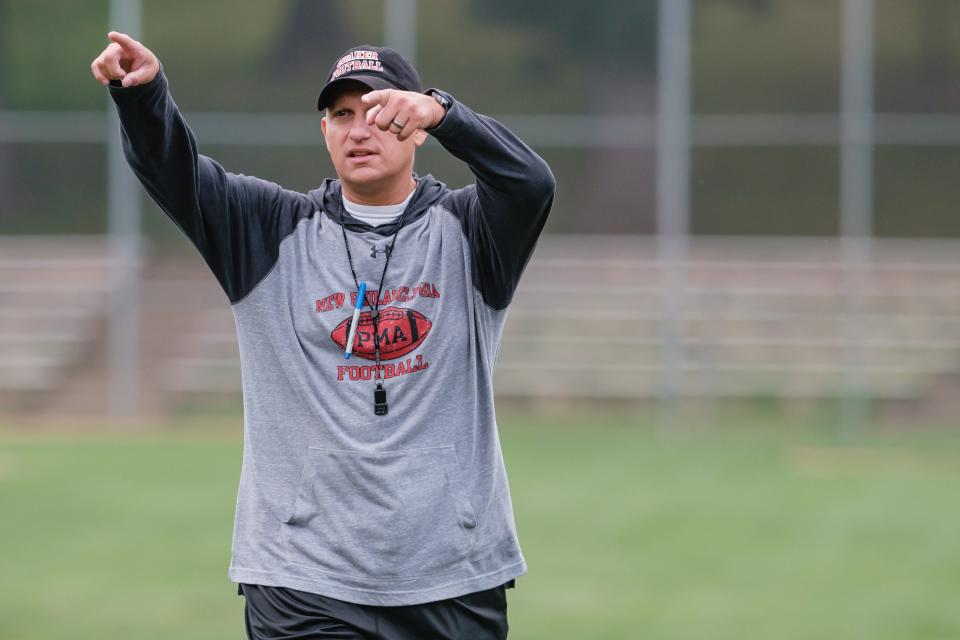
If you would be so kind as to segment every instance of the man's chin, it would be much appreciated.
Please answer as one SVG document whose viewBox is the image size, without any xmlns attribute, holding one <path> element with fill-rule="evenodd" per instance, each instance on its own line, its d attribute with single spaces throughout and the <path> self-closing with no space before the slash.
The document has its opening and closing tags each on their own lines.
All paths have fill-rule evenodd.
<svg viewBox="0 0 960 640">
<path fill-rule="evenodd" d="M 362 167 L 358 167 L 345 172 L 340 175 L 341 180 L 350 184 L 362 187 L 372 187 L 382 183 L 389 182 L 388 177 L 383 171 L 372 168 Z"/>
</svg>

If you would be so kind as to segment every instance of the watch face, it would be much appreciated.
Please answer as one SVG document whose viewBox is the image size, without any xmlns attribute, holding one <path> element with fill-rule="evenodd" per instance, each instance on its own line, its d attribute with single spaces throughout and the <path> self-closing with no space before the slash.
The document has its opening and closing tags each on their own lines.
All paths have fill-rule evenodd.
<svg viewBox="0 0 960 640">
<path fill-rule="evenodd" d="M 433 91 L 429 94 L 446 110 L 449 106 L 449 101 L 444 97 L 438 93 Z"/>
</svg>

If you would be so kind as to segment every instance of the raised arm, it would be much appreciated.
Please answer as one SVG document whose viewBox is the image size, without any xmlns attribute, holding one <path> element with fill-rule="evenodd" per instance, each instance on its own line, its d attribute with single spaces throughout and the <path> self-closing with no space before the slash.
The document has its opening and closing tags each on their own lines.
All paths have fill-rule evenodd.
<svg viewBox="0 0 960 640">
<path fill-rule="evenodd" d="M 275 184 L 252 177 L 228 173 L 215 161 L 198 153 L 194 136 L 169 93 L 167 81 L 157 57 L 143 45 L 125 34 L 109 32 L 110 43 L 91 65 L 94 77 L 107 86 L 119 112 L 124 152 L 131 167 L 150 195 L 196 246 L 233 303 L 242 298 L 265 276 L 276 261 L 281 240 L 292 231 L 304 196 L 283 189 Z"/>
<path fill-rule="evenodd" d="M 437 91 L 450 104 L 445 118 L 430 132 L 451 154 L 468 164 L 476 179 L 476 184 L 454 192 L 454 213 L 460 216 L 472 245 L 474 258 L 474 276 L 487 304 L 496 309 L 505 308 L 510 302 L 521 275 L 534 249 L 553 203 L 556 185 L 554 177 L 546 162 L 507 128 L 492 118 L 476 113 L 446 93 Z"/>
<path fill-rule="evenodd" d="M 496 309 L 505 308 L 511 300 L 515 289 L 543 228 L 554 198 L 555 180 L 546 162 L 511 132 L 492 118 L 475 113 L 446 93 L 437 91 L 449 105 L 446 111 L 433 96 L 387 89 L 368 93 L 361 99 L 372 106 L 367 115 L 368 123 L 393 132 L 402 140 L 420 130 L 429 132 L 453 155 L 468 164 L 476 179 L 475 185 L 453 192 L 450 209 L 460 219 L 471 246 L 473 258 L 473 279 L 488 305 Z M 401 128 L 390 128 L 393 122 L 405 125 Z"/>
</svg>

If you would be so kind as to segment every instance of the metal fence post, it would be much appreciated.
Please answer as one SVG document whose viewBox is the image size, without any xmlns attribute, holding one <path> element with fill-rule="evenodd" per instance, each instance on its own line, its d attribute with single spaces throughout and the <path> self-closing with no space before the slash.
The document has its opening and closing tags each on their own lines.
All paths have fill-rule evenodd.
<svg viewBox="0 0 960 640">
<path fill-rule="evenodd" d="M 384 41 L 385 45 L 396 50 L 408 60 L 412 65 L 416 66 L 417 42 L 417 0 L 385 0 L 384 29 Z"/>
<path fill-rule="evenodd" d="M 872 256 L 873 214 L 873 47 L 874 10 L 873 0 L 844 0 L 842 38 L 840 179 L 841 253 L 846 294 L 844 304 L 844 377 L 841 424 L 845 432 L 864 428 L 869 417 L 870 402 L 867 375 L 868 367 L 863 314 Z"/>
<path fill-rule="evenodd" d="M 685 279 L 689 248 L 690 193 L 691 45 L 692 0 L 661 0 L 659 6 L 658 63 L 657 194 L 657 258 L 659 271 L 661 310 L 659 329 L 659 355 L 657 389 L 658 412 L 663 419 L 675 413 L 679 397 L 684 394 Z"/>
<path fill-rule="evenodd" d="M 109 414 L 115 418 L 137 415 L 140 409 L 139 325 L 141 255 L 141 203 L 139 186 L 124 158 L 119 133 L 119 122 L 113 102 L 108 97 L 108 165 L 108 227 L 112 272 L 112 280 L 108 330 L 108 377 L 107 402 Z M 110 29 L 126 33 L 139 39 L 141 30 L 141 0 L 110 0 Z"/>
</svg>

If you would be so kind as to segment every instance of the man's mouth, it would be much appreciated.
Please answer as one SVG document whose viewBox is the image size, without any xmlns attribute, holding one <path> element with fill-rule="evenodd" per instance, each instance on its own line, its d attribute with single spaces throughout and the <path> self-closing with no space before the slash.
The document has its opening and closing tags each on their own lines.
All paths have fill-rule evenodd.
<svg viewBox="0 0 960 640">
<path fill-rule="evenodd" d="M 348 152 L 347 155 L 350 158 L 361 158 L 370 157 L 377 154 L 373 151 L 364 149 L 356 149 Z"/>
</svg>

